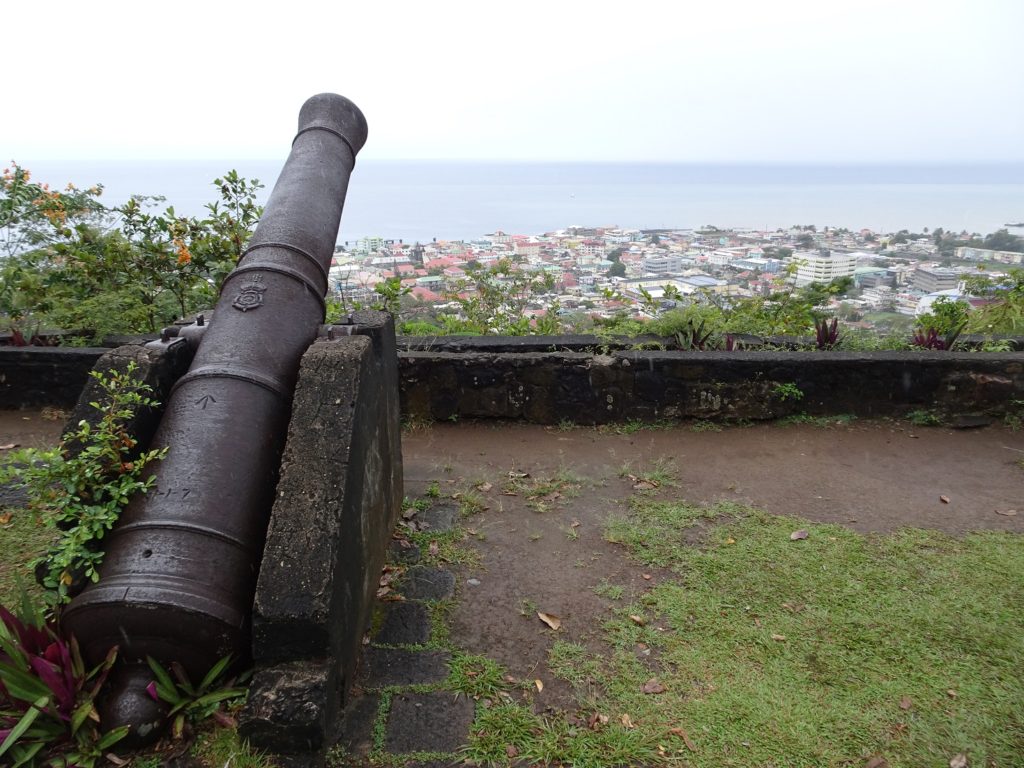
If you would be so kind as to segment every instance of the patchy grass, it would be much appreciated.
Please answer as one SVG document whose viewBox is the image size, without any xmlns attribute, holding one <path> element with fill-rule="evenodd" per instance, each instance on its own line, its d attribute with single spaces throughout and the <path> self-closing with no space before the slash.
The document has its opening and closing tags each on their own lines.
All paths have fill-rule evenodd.
<svg viewBox="0 0 1024 768">
<path fill-rule="evenodd" d="M 528 507 L 536 512 L 543 513 L 567 500 L 578 496 L 584 480 L 566 468 L 561 468 L 549 477 L 533 477 L 514 472 L 510 473 L 509 479 L 502 491 L 508 495 L 517 495 L 524 498 Z"/>
<path fill-rule="evenodd" d="M 944 424 L 942 417 L 932 410 L 915 410 L 907 413 L 906 418 L 912 424 L 916 426 L 941 426 Z"/>
<path fill-rule="evenodd" d="M 485 656 L 470 654 L 455 650 L 449 663 L 449 675 L 444 687 L 458 693 L 477 699 L 485 697 L 495 698 L 508 689 L 510 685 L 506 672 L 499 664 Z"/>
<path fill-rule="evenodd" d="M 675 428 L 679 425 L 674 421 L 663 419 L 650 421 L 638 419 L 635 419 L 622 422 L 607 424 L 602 424 L 595 427 L 596 431 L 602 434 L 609 434 L 630 435 L 642 431 L 663 430 Z"/>
<path fill-rule="evenodd" d="M 628 517 L 610 520 L 605 532 L 610 540 L 624 544 L 640 563 L 670 568 L 678 577 L 659 583 L 635 605 L 625 606 L 603 629 L 612 650 L 600 657 L 575 646 L 552 655 L 552 670 L 589 692 L 601 691 L 588 705 L 614 720 L 628 714 L 637 749 L 624 762 L 654 764 L 680 757 L 691 767 L 788 765 L 861 766 L 874 756 L 883 756 L 890 766 L 945 765 L 957 754 L 967 754 L 971 765 L 1014 765 L 1024 751 L 1024 726 L 1020 706 L 1024 698 L 1024 616 L 1018 608 L 1024 591 L 1024 537 L 999 533 L 974 534 L 959 540 L 934 532 L 907 529 L 888 536 L 867 536 L 839 527 L 774 516 L 728 502 L 706 507 L 638 499 Z M 692 546 L 694 527 L 703 529 L 703 547 Z M 798 528 L 809 532 L 805 540 L 790 540 Z"/>
<path fill-rule="evenodd" d="M 847 426 L 856 420 L 856 416 L 851 414 L 842 414 L 827 416 L 813 416 L 805 413 L 801 413 L 778 419 L 776 423 L 783 426 L 800 424 L 823 428 L 829 428 L 839 426 Z"/>
<path fill-rule="evenodd" d="M 521 761 L 516 765 L 559 765 L 577 768 L 604 768 L 629 765 L 654 765 L 660 763 L 657 741 L 644 731 L 629 727 L 619 719 L 596 720 L 593 727 L 573 716 L 563 715 L 545 716 L 534 714 L 528 706 L 510 702 L 487 708 L 478 708 L 469 743 L 462 755 L 471 760 L 488 765 L 511 765 L 516 758 Z"/>
<path fill-rule="evenodd" d="M 593 588 L 594 593 L 602 597 L 612 600 L 619 600 L 625 595 L 625 590 L 624 586 L 612 584 L 603 578 L 600 583 Z"/>
<path fill-rule="evenodd" d="M 193 756 L 201 765 L 216 768 L 227 766 L 234 768 L 273 768 L 278 764 L 269 757 L 249 748 L 247 743 L 240 742 L 237 732 L 233 729 L 216 727 L 198 734 L 196 742 L 191 751 Z"/>
<path fill-rule="evenodd" d="M 690 426 L 690 431 L 698 433 L 707 432 L 719 432 L 723 431 L 723 427 L 717 423 L 709 420 L 696 420 Z"/>
<path fill-rule="evenodd" d="M 423 433 L 429 430 L 433 424 L 433 420 L 418 416 L 405 416 L 401 423 L 401 430 L 404 435 L 411 435 Z"/>
<path fill-rule="evenodd" d="M 34 514 L 24 509 L 9 507 L 0 507 L 0 604 L 11 606 L 19 599 L 18 581 L 33 595 L 42 595 L 42 590 L 37 584 L 29 566 L 32 561 L 44 553 L 53 538 L 53 531 L 45 526 Z"/>
<path fill-rule="evenodd" d="M 626 462 L 620 469 L 618 474 L 621 479 L 627 480 L 633 484 L 634 490 L 641 491 L 652 491 L 662 487 L 678 487 L 678 474 L 671 460 L 663 457 L 656 460 L 652 466 L 646 469 L 639 467 L 634 468 L 631 462 Z"/>
</svg>

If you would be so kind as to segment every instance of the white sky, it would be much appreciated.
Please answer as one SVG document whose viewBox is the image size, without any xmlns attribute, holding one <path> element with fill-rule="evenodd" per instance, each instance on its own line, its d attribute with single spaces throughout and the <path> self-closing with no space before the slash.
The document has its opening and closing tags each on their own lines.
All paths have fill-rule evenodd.
<svg viewBox="0 0 1024 768">
<path fill-rule="evenodd" d="M 893 162 L 1024 160 L 1024 0 L 666 0 L 424 1 L 288 2 L 23 0 L 5 3 L 0 16 L 0 48 L 5 62 L 0 95 L 0 159 L 17 161 L 118 158 L 282 158 L 287 151 L 301 103 L 314 92 L 333 91 L 350 97 L 367 115 L 371 133 L 363 157 L 416 158 L 782 162 Z"/>
</svg>

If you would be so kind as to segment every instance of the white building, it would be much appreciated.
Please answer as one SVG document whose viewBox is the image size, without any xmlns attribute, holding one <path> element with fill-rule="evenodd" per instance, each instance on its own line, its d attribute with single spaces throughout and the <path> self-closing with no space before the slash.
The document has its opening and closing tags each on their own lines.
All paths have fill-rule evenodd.
<svg viewBox="0 0 1024 768">
<path fill-rule="evenodd" d="M 798 265 L 796 277 L 796 286 L 802 286 L 814 282 L 826 284 L 838 278 L 853 275 L 857 264 L 857 255 L 853 254 L 834 252 L 824 255 L 813 252 L 798 252 L 791 257 Z"/>
</svg>

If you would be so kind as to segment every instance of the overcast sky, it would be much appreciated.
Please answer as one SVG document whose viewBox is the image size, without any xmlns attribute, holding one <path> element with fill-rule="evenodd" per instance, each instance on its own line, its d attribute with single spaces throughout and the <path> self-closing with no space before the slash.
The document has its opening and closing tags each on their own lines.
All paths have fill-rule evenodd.
<svg viewBox="0 0 1024 768">
<path fill-rule="evenodd" d="M 292 139 L 299 106 L 311 94 L 331 90 L 353 99 L 367 116 L 371 132 L 364 157 L 417 158 L 783 162 L 904 162 L 1024 160 L 1024 0 L 621 0 L 613 3 L 552 0 L 393 2 L 224 2 L 220 0 L 27 2 L 5 2 L 0 46 L 5 60 L 0 100 L 0 152 L 4 161 L 125 158 L 279 158 Z"/>
</svg>

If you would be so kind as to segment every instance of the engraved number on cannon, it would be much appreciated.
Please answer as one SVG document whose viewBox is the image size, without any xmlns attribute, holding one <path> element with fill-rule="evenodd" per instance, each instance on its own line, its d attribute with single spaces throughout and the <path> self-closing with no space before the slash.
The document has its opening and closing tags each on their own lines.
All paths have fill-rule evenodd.
<svg viewBox="0 0 1024 768">
<path fill-rule="evenodd" d="M 166 499 L 170 499 L 180 494 L 180 499 L 183 501 L 188 498 L 193 491 L 189 488 L 176 488 L 172 487 L 164 488 L 160 488 L 155 485 L 151 488 L 151 492 L 154 496 Z"/>
</svg>

